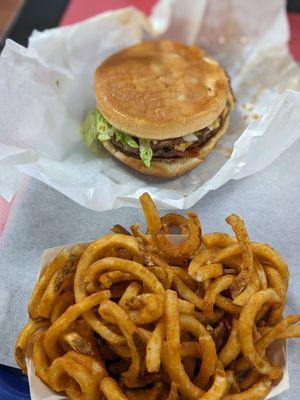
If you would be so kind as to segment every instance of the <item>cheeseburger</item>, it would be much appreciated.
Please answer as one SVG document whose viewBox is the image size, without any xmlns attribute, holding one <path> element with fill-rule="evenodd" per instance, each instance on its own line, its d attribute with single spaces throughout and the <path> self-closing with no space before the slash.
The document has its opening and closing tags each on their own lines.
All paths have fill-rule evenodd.
<svg viewBox="0 0 300 400">
<path fill-rule="evenodd" d="M 102 146 L 122 163 L 144 174 L 162 177 L 180 176 L 198 166 L 209 154 L 228 128 L 230 111 L 232 111 L 234 101 L 228 77 L 219 63 L 200 48 L 171 41 L 163 40 L 143 42 L 114 54 L 108 58 L 96 69 L 94 82 L 97 110 L 89 113 L 82 127 L 82 135 L 87 146 L 96 153 L 101 152 Z"/>
</svg>

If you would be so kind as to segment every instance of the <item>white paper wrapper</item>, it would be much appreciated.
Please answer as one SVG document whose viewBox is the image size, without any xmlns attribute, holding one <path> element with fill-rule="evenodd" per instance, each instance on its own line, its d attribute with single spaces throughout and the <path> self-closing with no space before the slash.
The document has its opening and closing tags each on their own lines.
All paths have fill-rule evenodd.
<svg viewBox="0 0 300 400">
<path fill-rule="evenodd" d="M 279 366 L 283 367 L 283 376 L 281 381 L 272 390 L 266 398 L 266 399 L 270 399 L 280 394 L 289 389 L 289 377 L 287 365 L 286 345 L 285 341 L 278 340 L 272 344 L 268 350 L 268 355 L 273 364 Z M 31 357 L 31 349 L 29 349 L 26 359 L 31 399 L 34 400 L 58 400 L 67 399 L 67 397 L 57 394 L 49 388 L 35 375 L 33 363 Z M 72 248 L 74 244 L 69 245 L 60 246 L 45 250 L 42 255 L 39 271 L 39 275 L 43 271 L 46 265 L 64 248 Z M 174 243 L 178 242 L 179 236 L 170 235 Z"/>
<path fill-rule="evenodd" d="M 71 26 L 34 33 L 27 49 L 9 40 L 1 55 L 0 68 L 0 194 L 9 201 L 17 190 L 22 174 L 27 174 L 44 182 L 82 205 L 100 211 L 123 206 L 138 205 L 138 196 L 145 191 L 149 192 L 161 208 L 189 208 L 210 191 L 219 187 L 231 179 L 238 179 L 258 172 L 271 163 L 300 136 L 300 97 L 299 68 L 292 60 L 288 52 L 287 43 L 289 36 L 284 0 L 273 0 L 244 2 L 237 0 L 184 0 L 159 0 L 149 19 L 133 8 L 129 8 L 99 15 L 86 21 Z M 133 172 L 110 157 L 97 158 L 84 148 L 79 134 L 80 126 L 88 110 L 95 107 L 93 88 L 93 74 L 97 65 L 111 53 L 147 38 L 167 37 L 201 45 L 221 61 L 230 75 L 237 102 L 228 133 L 220 142 L 205 162 L 185 176 L 170 180 L 150 178 Z"/>
</svg>

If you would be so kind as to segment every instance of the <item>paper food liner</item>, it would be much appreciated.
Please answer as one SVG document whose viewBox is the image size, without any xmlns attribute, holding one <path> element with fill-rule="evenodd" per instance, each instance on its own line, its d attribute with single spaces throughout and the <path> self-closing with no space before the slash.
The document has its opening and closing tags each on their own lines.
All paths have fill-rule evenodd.
<svg viewBox="0 0 300 400">
<path fill-rule="evenodd" d="M 268 349 L 267 354 L 272 364 L 279 366 L 283 368 L 283 376 L 281 381 L 277 385 L 273 387 L 266 399 L 270 399 L 280 394 L 289 389 L 289 378 L 287 362 L 286 341 L 284 340 L 276 340 Z M 34 400 L 58 400 L 67 399 L 67 397 L 56 393 L 43 383 L 35 374 L 34 368 L 31 356 L 32 347 L 28 349 L 26 360 L 31 399 Z M 60 246 L 45 250 L 42 255 L 39 271 L 39 276 L 50 261 L 64 248 L 70 249 L 76 244 L 70 244 L 68 245 Z M 182 239 L 182 236 L 178 235 L 169 235 L 173 242 L 175 243 Z"/>
<path fill-rule="evenodd" d="M 159 207 L 183 209 L 191 207 L 210 191 L 218 188 L 231 179 L 239 179 L 260 171 L 270 164 L 300 136 L 300 97 L 299 68 L 289 55 L 288 46 L 289 32 L 284 0 L 254 0 L 247 2 L 236 0 L 159 0 L 149 18 L 134 8 L 130 8 L 104 13 L 74 25 L 33 33 L 27 49 L 8 39 L 0 60 L 0 194 L 10 202 L 18 187 L 23 174 L 36 178 L 84 206 L 99 211 L 125 206 L 137 206 L 139 194 L 147 190 Z M 111 53 L 146 39 L 169 38 L 202 46 L 223 64 L 230 77 L 237 101 L 228 132 L 202 164 L 186 175 L 173 179 L 164 179 L 144 176 L 124 166 L 109 155 L 103 158 L 96 157 L 84 147 L 80 135 L 80 126 L 88 110 L 95 108 L 95 98 L 93 88 L 93 76 L 95 68 Z"/>
</svg>

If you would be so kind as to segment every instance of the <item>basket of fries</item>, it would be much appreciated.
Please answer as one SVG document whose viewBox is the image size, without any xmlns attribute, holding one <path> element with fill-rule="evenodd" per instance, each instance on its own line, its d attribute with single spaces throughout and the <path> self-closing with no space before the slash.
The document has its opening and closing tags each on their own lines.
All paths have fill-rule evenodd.
<svg viewBox="0 0 300 400">
<path fill-rule="evenodd" d="M 198 217 L 192 211 L 185 216 L 171 213 L 161 217 L 149 195 L 145 193 L 140 198 L 147 224 L 147 233 L 141 233 L 138 225 L 131 225 L 131 232 L 117 224 L 112 229 L 113 233 L 102 237 L 91 243 L 65 246 L 47 251 L 46 259 L 42 260 L 42 269 L 28 305 L 29 321 L 16 340 L 15 357 L 24 374 L 28 372 L 32 397 L 41 400 L 57 395 L 72 399 L 93 400 L 102 399 L 113 400 L 166 399 L 241 400 L 270 398 L 288 388 L 288 381 L 284 348 L 285 339 L 300 337 L 299 315 L 283 316 L 289 279 L 288 267 L 278 253 L 267 244 L 250 241 L 243 221 L 235 214 L 230 215 L 226 220 L 233 230 L 234 236 L 218 232 L 203 235 Z"/>
</svg>

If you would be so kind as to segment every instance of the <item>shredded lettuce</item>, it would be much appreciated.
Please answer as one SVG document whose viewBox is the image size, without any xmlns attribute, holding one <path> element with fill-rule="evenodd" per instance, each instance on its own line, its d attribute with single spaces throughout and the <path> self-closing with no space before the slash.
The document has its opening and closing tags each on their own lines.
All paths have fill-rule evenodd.
<svg viewBox="0 0 300 400">
<path fill-rule="evenodd" d="M 150 169 L 153 154 L 150 140 L 144 139 L 137 139 L 132 136 L 118 130 L 111 125 L 105 119 L 97 109 L 89 112 L 81 128 L 81 132 L 85 145 L 93 152 L 98 155 L 103 155 L 101 143 L 103 141 L 110 140 L 114 135 L 116 140 L 121 142 L 122 144 L 127 145 L 133 148 L 139 148 L 140 157 L 146 166 Z"/>
<path fill-rule="evenodd" d="M 152 147 L 151 149 L 151 144 L 150 140 L 146 139 L 139 139 L 139 147 L 140 157 L 146 166 L 149 168 L 151 167 L 151 162 L 153 154 Z"/>
</svg>

